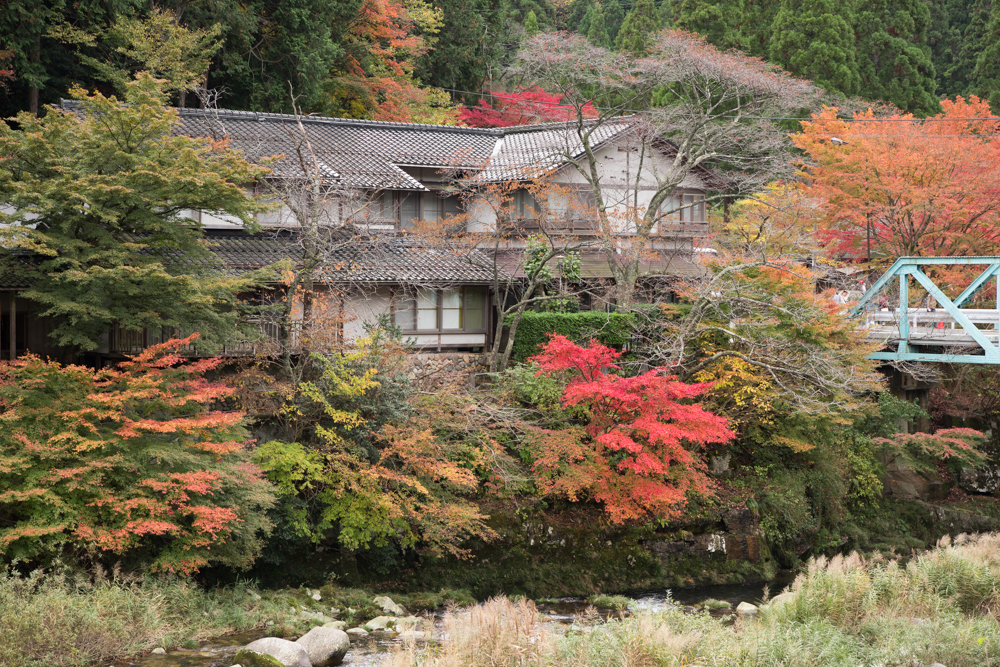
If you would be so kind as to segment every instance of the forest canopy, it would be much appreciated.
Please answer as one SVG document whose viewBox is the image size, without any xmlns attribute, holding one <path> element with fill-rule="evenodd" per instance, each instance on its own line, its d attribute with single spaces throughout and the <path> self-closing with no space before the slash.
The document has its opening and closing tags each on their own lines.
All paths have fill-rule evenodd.
<svg viewBox="0 0 1000 667">
<path fill-rule="evenodd" d="M 999 105 L 1000 3 L 989 0 L 789 0 L 752 4 L 739 0 L 423 0 L 162 0 L 156 4 L 125 0 L 69 3 L 64 0 L 9 0 L 0 10 L 0 106 L 5 117 L 57 102 L 74 84 L 109 95 L 123 74 L 144 69 L 173 82 L 173 104 L 196 107 L 207 94 L 221 108 L 289 113 L 294 102 L 307 113 L 382 120 L 452 124 L 497 123 L 488 109 L 504 110 L 523 90 L 503 76 L 527 37 L 554 30 L 575 32 L 599 46 L 638 56 L 648 52 L 651 34 L 667 27 L 696 33 L 718 48 L 758 57 L 819 85 L 834 97 L 886 103 L 918 117 L 940 113 L 940 99 L 974 95 Z M 182 60 L 190 67 L 181 77 L 176 66 Z"/>
</svg>

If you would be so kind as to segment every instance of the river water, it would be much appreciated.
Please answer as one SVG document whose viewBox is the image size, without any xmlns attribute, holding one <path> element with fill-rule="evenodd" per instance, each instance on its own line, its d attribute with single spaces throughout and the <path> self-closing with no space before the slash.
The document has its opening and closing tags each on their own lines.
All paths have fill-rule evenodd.
<svg viewBox="0 0 1000 667">
<path fill-rule="evenodd" d="M 150 655 L 108 663 L 107 667 L 229 667 L 236 652 L 246 644 L 265 635 L 263 630 L 258 630 L 226 636 L 204 642 L 195 648 L 176 648 L 163 655 Z M 742 601 L 759 604 L 764 595 L 764 584 L 731 585 L 632 592 L 626 595 L 635 601 L 633 608 L 654 610 L 670 603 L 684 607 L 698 604 L 709 599 L 727 601 L 734 608 Z M 342 664 L 346 667 L 377 667 L 386 653 L 393 650 L 399 642 L 387 636 L 373 635 L 361 638 L 352 637 L 352 646 Z M 571 623 L 581 617 L 589 605 L 585 598 L 570 597 L 536 603 L 538 610 L 554 622 Z M 782 577 L 768 585 L 769 596 L 773 597 L 790 583 L 792 577 Z M 730 610 L 713 610 L 711 614 L 719 616 L 730 614 Z M 431 619 L 436 625 L 440 620 L 440 614 Z"/>
</svg>

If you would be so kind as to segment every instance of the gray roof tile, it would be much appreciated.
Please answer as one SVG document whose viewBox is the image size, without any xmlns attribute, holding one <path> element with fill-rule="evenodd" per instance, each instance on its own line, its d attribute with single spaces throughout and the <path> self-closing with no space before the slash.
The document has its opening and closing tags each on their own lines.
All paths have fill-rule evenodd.
<svg viewBox="0 0 1000 667">
<path fill-rule="evenodd" d="M 351 239 L 343 235 L 332 240 L 319 276 L 321 280 L 333 282 L 356 281 L 367 282 L 416 283 L 475 283 L 492 282 L 493 276 L 487 256 L 477 251 L 465 258 L 436 248 L 427 247 L 408 237 L 392 236 Z M 251 233 L 219 230 L 206 232 L 206 239 L 212 252 L 232 273 L 241 273 L 265 267 L 287 259 L 294 263 L 302 259 L 302 248 L 294 231 Z"/>
</svg>

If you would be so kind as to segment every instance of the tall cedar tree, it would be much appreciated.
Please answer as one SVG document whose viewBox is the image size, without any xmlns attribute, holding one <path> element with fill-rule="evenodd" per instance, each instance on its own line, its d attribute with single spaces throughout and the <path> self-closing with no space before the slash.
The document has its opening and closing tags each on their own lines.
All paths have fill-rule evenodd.
<svg viewBox="0 0 1000 667">
<path fill-rule="evenodd" d="M 771 38 L 769 48 L 770 60 L 780 65 L 793 74 L 812 80 L 815 84 L 826 89 L 852 95 L 858 91 L 860 80 L 854 49 L 854 37 L 851 18 L 851 3 L 841 0 L 782 0 L 780 8 L 771 27 Z"/>
<path fill-rule="evenodd" d="M 638 0 L 633 10 L 628 14 L 616 39 L 616 48 L 620 51 L 631 53 L 638 56 L 646 55 L 652 44 L 650 36 L 660 28 L 660 19 L 654 4 L 652 0 Z"/>
<path fill-rule="evenodd" d="M 435 6 L 443 12 L 443 23 L 433 49 L 429 50 L 419 61 L 416 72 L 421 81 L 432 86 L 476 93 L 480 91 L 488 72 L 489 56 L 488 41 L 499 36 L 494 34 L 493 11 L 488 0 L 436 0 Z M 466 102 L 473 102 L 475 98 L 468 98 Z"/>
<path fill-rule="evenodd" d="M 525 19 L 524 25 L 525 35 L 532 36 L 539 32 L 539 26 L 538 19 L 534 11 L 529 11 Z"/>
<path fill-rule="evenodd" d="M 245 3 L 234 0 L 210 0 L 206 3 L 189 3 L 182 0 L 174 0 L 177 6 L 184 6 L 186 15 L 201 17 L 191 27 L 207 27 L 219 21 L 224 22 L 226 46 L 210 70 L 208 86 L 227 90 L 222 105 L 240 109 L 291 112 L 290 84 L 298 98 L 298 105 L 308 110 L 316 109 L 322 97 L 322 86 L 332 68 L 347 57 L 347 32 L 360 10 L 362 0 L 255 0 Z M 215 5 L 215 11 L 207 12 L 205 5 Z"/>
<path fill-rule="evenodd" d="M 94 81 L 87 69 L 79 64 L 72 48 L 50 35 L 53 28 L 62 24 L 70 24 L 81 30 L 97 32 L 108 26 L 119 16 L 127 16 L 146 4 L 131 0 L 117 0 L 74 2 L 63 0 L 6 0 L 0 4 L 0 47 L 13 51 L 13 68 L 17 77 L 8 96 L 0 96 L 0 112 L 4 118 L 22 110 L 28 110 L 34 113 L 41 111 L 46 103 L 57 102 L 73 82 L 93 85 Z"/>
<path fill-rule="evenodd" d="M 745 21 L 745 15 L 743 4 L 735 0 L 678 0 L 672 13 L 672 27 L 699 34 L 710 43 L 723 50 L 734 49 L 744 49 L 743 32 Z M 669 0 L 664 0 L 665 7 Z"/>
<path fill-rule="evenodd" d="M 867 100 L 888 102 L 899 108 L 920 115 L 934 114 L 941 110 L 935 92 L 936 88 L 935 71 L 926 42 L 926 34 L 930 21 L 930 12 L 921 0 L 868 0 L 859 6 L 855 16 L 858 69 L 862 81 L 858 93 Z"/>
<path fill-rule="evenodd" d="M 0 214 L 8 246 L 19 247 L 30 256 L 30 288 L 23 295 L 43 306 L 45 316 L 52 317 L 50 334 L 58 344 L 81 350 L 95 349 L 113 322 L 130 331 L 171 327 L 231 336 L 237 315 L 237 293 L 246 287 L 246 280 L 229 278 L 213 263 L 198 222 L 184 215 L 189 209 L 232 218 L 252 227 L 261 205 L 243 188 L 265 173 L 219 143 L 171 134 L 178 120 L 176 111 L 164 107 L 164 97 L 155 81 L 145 74 L 132 84 L 124 100 L 76 89 L 71 94 L 82 104 L 82 113 L 65 113 L 52 109 L 41 120 L 23 112 L 16 119 L 18 129 L 0 123 L 0 200 L 9 203 L 13 212 Z M 7 252 L 5 262 L 17 261 Z"/>
<path fill-rule="evenodd" d="M 980 97 L 989 101 L 994 113 L 1000 112 L 1000 1 L 993 1 L 989 21 L 986 27 L 984 45 L 977 61 L 974 76 L 975 82 L 973 88 Z"/>
<path fill-rule="evenodd" d="M 836 120 L 836 109 L 826 108 L 815 121 L 803 122 L 803 133 L 793 136 L 796 146 L 804 151 L 816 166 L 809 167 L 807 192 L 821 202 L 826 214 L 822 230 L 832 254 L 865 257 L 870 241 L 873 257 L 991 255 L 1000 241 L 1000 172 L 993 166 L 1000 147 L 1000 118 L 991 114 L 989 104 L 974 97 L 966 101 L 960 97 L 955 101 L 942 101 L 943 112 L 933 117 L 934 122 L 923 122 L 908 116 L 891 116 L 892 122 L 848 122 Z M 828 139 L 834 135 L 846 141 L 847 145 L 833 145 Z M 870 111 L 858 117 L 875 118 Z"/>
<path fill-rule="evenodd" d="M 962 46 L 963 33 L 968 24 L 972 12 L 963 5 L 961 13 L 954 11 L 953 3 L 957 0 L 924 0 L 930 13 L 930 23 L 927 31 L 926 42 L 931 54 L 931 60 L 936 72 L 937 92 L 940 96 L 949 97 L 966 92 L 964 85 L 956 86 L 955 75 Z"/>
<path fill-rule="evenodd" d="M 97 371 L 79 366 L 64 366 L 30 357 L 0 366 L 0 415 L 5 425 L 0 437 L 0 555 L 42 563 L 67 554 L 107 563 L 124 559 L 128 565 L 187 574 L 211 563 L 243 568 L 251 565 L 270 526 L 265 514 L 274 501 L 273 490 L 244 452 L 245 432 L 242 413 L 220 410 L 212 405 L 234 393 L 233 389 L 203 377 L 222 363 L 218 357 L 185 364 L 177 352 L 193 342 L 195 336 L 154 346 L 130 361 Z"/>
<path fill-rule="evenodd" d="M 613 44 L 624 22 L 625 14 L 622 4 L 625 0 L 604 0 L 603 6 L 603 10 L 607 31 L 611 44 Z"/>
<path fill-rule="evenodd" d="M 944 74 L 944 80 L 951 95 L 960 94 L 965 95 L 975 90 L 975 70 L 980 53 L 986 48 L 986 28 L 989 21 L 992 5 L 991 0 L 975 0 L 972 6 L 958 14 L 965 20 L 960 24 L 962 31 L 957 50 L 957 56 L 953 64 Z M 952 13 L 953 18 L 957 15 Z"/>
<path fill-rule="evenodd" d="M 684 384 L 661 368 L 632 377 L 622 377 L 615 362 L 621 354 L 592 340 L 588 347 L 581 347 L 562 335 L 553 335 L 540 354 L 531 359 L 540 367 L 538 374 L 569 378 L 562 396 L 563 407 L 583 406 L 589 422 L 583 428 L 573 427 L 559 431 L 538 430 L 534 435 L 535 456 L 534 470 L 541 491 L 574 501 L 589 500 L 601 503 L 613 523 L 676 517 L 682 510 L 690 494 L 710 494 L 711 484 L 697 450 L 709 443 L 726 443 L 734 437 L 723 419 L 690 402 L 711 387 L 707 384 Z"/>
<path fill-rule="evenodd" d="M 584 21 L 587 26 L 587 31 L 586 35 L 589 41 L 596 46 L 607 48 L 611 47 L 611 38 L 607 29 L 607 24 L 602 6 L 599 0 L 595 0 Z"/>
</svg>

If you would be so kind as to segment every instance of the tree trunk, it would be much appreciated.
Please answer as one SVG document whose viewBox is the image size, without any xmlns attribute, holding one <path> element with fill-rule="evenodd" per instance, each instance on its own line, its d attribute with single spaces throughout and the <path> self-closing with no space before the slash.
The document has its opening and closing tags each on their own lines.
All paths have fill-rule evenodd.
<svg viewBox="0 0 1000 667">
<path fill-rule="evenodd" d="M 183 90 L 179 92 L 178 104 L 178 108 L 185 108 L 187 91 Z"/>
<path fill-rule="evenodd" d="M 30 113 L 37 117 L 39 114 L 39 90 L 38 86 L 33 85 L 29 87 L 28 109 Z M 30 55 L 31 63 L 37 65 L 40 61 L 40 47 L 41 35 L 36 37 L 35 45 Z"/>
</svg>

